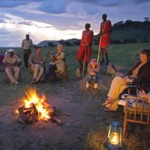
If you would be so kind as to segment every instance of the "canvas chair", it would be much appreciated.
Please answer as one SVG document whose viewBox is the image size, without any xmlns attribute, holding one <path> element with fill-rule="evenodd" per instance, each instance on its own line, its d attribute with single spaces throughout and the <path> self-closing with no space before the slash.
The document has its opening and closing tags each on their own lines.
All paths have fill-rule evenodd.
<svg viewBox="0 0 150 150">
<path fill-rule="evenodd" d="M 150 125 L 150 104 L 145 102 L 145 100 L 143 98 L 130 95 L 129 95 L 127 96 L 126 97 L 126 104 L 124 108 L 125 115 L 124 118 L 123 136 L 126 137 L 127 135 L 127 127 L 128 123 L 132 123 L 145 124 Z M 135 100 L 133 106 L 134 104 L 134 107 L 129 105 L 130 99 L 134 99 Z"/>
</svg>

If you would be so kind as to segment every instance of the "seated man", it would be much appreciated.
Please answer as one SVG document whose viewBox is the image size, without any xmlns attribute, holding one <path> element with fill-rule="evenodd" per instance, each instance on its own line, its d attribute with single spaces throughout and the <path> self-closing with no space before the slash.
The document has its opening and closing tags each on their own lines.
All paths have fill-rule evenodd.
<svg viewBox="0 0 150 150">
<path fill-rule="evenodd" d="M 65 65 L 64 59 L 65 57 L 63 49 L 63 45 L 62 44 L 58 44 L 57 47 L 57 53 L 58 54 L 54 55 L 50 52 L 50 57 L 52 60 L 52 61 L 49 65 L 48 71 L 47 71 L 45 76 L 45 80 L 48 80 L 49 78 L 53 81 L 56 81 L 56 70 L 60 71 L 64 71 Z"/>
<path fill-rule="evenodd" d="M 97 65 L 96 59 L 92 59 L 88 65 L 88 70 L 87 71 L 88 77 L 88 81 L 86 83 L 86 88 L 89 88 L 90 84 L 93 84 L 94 86 L 94 88 L 98 88 L 98 74 L 100 70 L 100 67 L 98 63 Z"/>
<path fill-rule="evenodd" d="M 37 46 L 35 52 L 34 52 L 30 55 L 29 60 L 28 60 L 31 71 L 32 73 L 33 71 L 32 84 L 38 83 L 40 79 L 44 72 L 44 69 L 45 59 L 42 53 L 42 48 L 39 46 Z"/>
<path fill-rule="evenodd" d="M 16 55 L 13 49 L 8 49 L 6 55 L 5 53 L 5 57 L 4 57 L 3 61 L 2 61 L 5 66 L 5 72 L 8 77 L 10 80 L 12 84 L 16 84 L 16 86 L 19 82 L 18 81 L 20 73 L 20 70 L 19 65 L 21 62 L 20 58 Z"/>
</svg>

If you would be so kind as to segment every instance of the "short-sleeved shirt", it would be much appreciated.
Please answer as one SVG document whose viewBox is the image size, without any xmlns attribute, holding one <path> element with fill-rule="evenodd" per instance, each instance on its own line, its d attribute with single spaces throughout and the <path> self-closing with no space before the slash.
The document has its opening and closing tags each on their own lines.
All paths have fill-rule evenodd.
<svg viewBox="0 0 150 150">
<path fill-rule="evenodd" d="M 25 39 L 22 41 L 22 43 L 21 47 L 25 50 L 26 50 L 30 49 L 33 44 L 32 40 L 30 38 L 29 40 Z"/>
<path fill-rule="evenodd" d="M 45 58 L 43 54 L 42 53 L 39 55 L 38 56 L 35 52 L 31 54 L 28 61 L 30 65 L 31 64 L 39 64 L 42 60 L 44 63 L 45 59 Z"/>
<path fill-rule="evenodd" d="M 21 60 L 15 53 L 11 58 L 10 54 L 6 54 L 2 62 L 4 63 L 13 64 L 17 62 L 21 62 Z"/>
</svg>

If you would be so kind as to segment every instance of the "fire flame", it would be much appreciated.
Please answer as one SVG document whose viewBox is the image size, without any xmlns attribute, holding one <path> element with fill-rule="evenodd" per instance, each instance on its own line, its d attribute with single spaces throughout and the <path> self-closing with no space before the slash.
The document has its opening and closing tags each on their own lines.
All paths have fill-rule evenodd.
<svg viewBox="0 0 150 150">
<path fill-rule="evenodd" d="M 53 113 L 53 109 L 48 103 L 45 95 L 44 94 L 40 95 L 38 95 L 37 90 L 33 88 L 30 88 L 26 90 L 25 93 L 25 97 L 22 98 L 23 106 L 24 104 L 25 108 L 29 108 L 32 107 L 33 103 L 34 104 L 38 112 L 38 119 L 41 120 L 46 120 L 51 119 Z"/>
</svg>

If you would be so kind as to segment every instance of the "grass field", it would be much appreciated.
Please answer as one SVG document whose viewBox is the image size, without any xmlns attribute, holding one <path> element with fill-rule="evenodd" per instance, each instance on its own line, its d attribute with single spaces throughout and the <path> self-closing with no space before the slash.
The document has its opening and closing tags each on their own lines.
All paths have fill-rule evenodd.
<svg viewBox="0 0 150 150">
<path fill-rule="evenodd" d="M 86 134 L 85 142 L 78 140 L 83 144 L 82 146 L 74 150 L 83 150 L 83 146 L 84 145 L 84 149 L 95 150 L 105 150 L 104 145 L 106 141 L 107 137 L 107 127 L 113 119 L 117 119 L 122 122 L 123 120 L 123 113 L 119 112 L 112 114 L 104 113 L 103 110 L 98 110 L 102 108 L 99 99 L 105 100 L 108 90 L 100 90 L 91 93 L 86 91 L 86 97 L 84 91 L 81 91 L 82 94 L 78 95 L 78 91 L 81 90 L 73 84 L 77 81 L 75 75 L 75 71 L 78 66 L 78 63 L 75 56 L 77 52 L 78 47 L 66 47 L 65 50 L 67 65 L 69 76 L 69 81 L 65 82 L 61 81 L 55 84 L 46 83 L 34 85 L 38 90 L 42 93 L 53 95 L 61 95 L 60 90 L 66 92 L 71 93 L 73 97 L 72 102 L 77 103 L 81 102 L 81 105 L 84 105 L 83 102 L 88 103 L 89 112 L 86 117 L 92 120 L 93 124 L 89 125 L 88 132 L 86 126 L 85 127 L 84 135 Z M 125 69 L 129 69 L 139 58 L 139 50 L 143 48 L 150 48 L 150 43 L 140 43 L 138 44 L 114 45 L 110 45 L 108 49 L 109 57 L 111 62 L 115 65 L 123 66 Z M 4 73 L 2 69 L 0 69 L 0 106 L 4 106 L 8 104 L 12 101 L 16 99 L 20 99 L 24 93 L 25 89 L 33 85 L 30 84 L 30 76 L 28 70 L 25 69 L 22 62 L 21 68 L 22 74 L 22 81 L 18 86 L 7 84 L 5 82 L 5 77 Z M 148 150 L 150 142 L 149 138 L 150 129 L 146 127 L 141 126 L 133 131 L 132 129 L 135 127 L 131 127 L 130 130 L 132 132 L 130 138 L 123 140 L 124 149 L 132 150 L 136 149 L 137 150 Z M 51 50 L 56 51 L 56 48 L 42 48 L 48 64 L 49 60 L 49 53 Z M 93 46 L 92 58 L 97 58 L 98 46 Z M 23 53 L 20 48 L 15 48 L 16 52 L 20 54 L 22 59 Z M 0 48 L 0 52 L 4 52 L 7 48 Z M 74 134 L 78 134 L 79 138 L 81 136 L 80 133 L 75 133 L 71 130 Z M 92 102 L 88 99 L 91 99 L 93 98 Z M 78 96 L 80 99 L 75 98 Z M 66 95 L 63 92 L 62 95 Z M 69 149 L 63 149 L 66 150 L 71 150 Z M 142 131 L 144 133 L 141 135 Z M 81 129 L 84 130 L 84 127 Z"/>
</svg>

